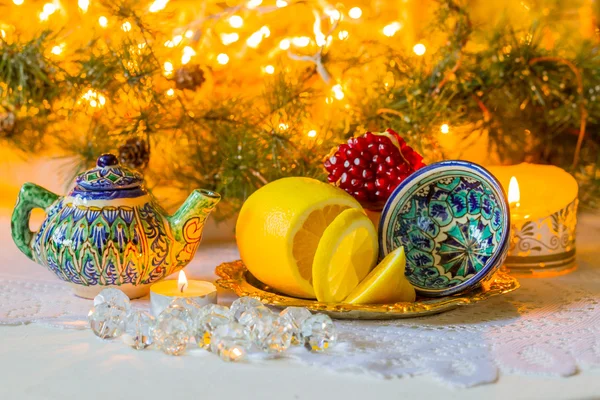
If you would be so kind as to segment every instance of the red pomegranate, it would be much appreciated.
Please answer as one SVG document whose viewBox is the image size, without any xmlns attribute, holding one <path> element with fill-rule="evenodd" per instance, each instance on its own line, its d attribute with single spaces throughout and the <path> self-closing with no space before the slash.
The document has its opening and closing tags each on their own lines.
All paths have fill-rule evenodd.
<svg viewBox="0 0 600 400">
<path fill-rule="evenodd" d="M 380 210 L 396 187 L 413 172 L 425 166 L 422 156 L 411 148 L 395 131 L 388 129 L 384 132 L 367 132 L 362 136 L 349 139 L 347 144 L 342 144 L 331 153 L 324 162 L 324 166 L 328 173 L 328 181 L 338 186 L 356 198 L 366 208 L 372 210 Z"/>
</svg>

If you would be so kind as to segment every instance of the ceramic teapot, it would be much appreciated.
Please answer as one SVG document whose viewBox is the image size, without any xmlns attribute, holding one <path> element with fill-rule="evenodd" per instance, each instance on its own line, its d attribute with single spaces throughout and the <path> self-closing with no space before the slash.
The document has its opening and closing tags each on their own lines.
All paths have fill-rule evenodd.
<svg viewBox="0 0 600 400">
<path fill-rule="evenodd" d="M 147 293 L 151 284 L 185 267 L 193 257 L 200 242 L 205 221 L 220 199 L 220 194 L 206 190 L 194 190 L 180 208 L 171 216 L 167 215 L 145 188 L 143 176 L 136 171 L 120 166 L 117 157 L 111 154 L 103 154 L 98 158 L 96 167 L 77 176 L 73 188 L 68 195 L 62 197 L 32 183 L 25 183 L 21 189 L 12 217 L 11 224 L 13 240 L 22 252 L 36 262 L 47 267 L 61 279 L 69 283 L 77 296 L 92 298 L 105 287 L 117 287 L 132 298 L 141 297 Z M 46 218 L 37 232 L 32 232 L 29 228 L 30 215 L 33 208 L 45 209 Z"/>
</svg>

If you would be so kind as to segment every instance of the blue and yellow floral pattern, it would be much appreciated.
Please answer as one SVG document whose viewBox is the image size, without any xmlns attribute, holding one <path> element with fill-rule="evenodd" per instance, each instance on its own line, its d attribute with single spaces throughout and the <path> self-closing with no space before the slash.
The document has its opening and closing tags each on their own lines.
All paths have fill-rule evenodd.
<svg viewBox="0 0 600 400">
<path fill-rule="evenodd" d="M 96 167 L 79 175 L 72 190 L 67 196 L 61 197 L 35 184 L 27 183 L 22 188 L 11 220 L 12 236 L 21 251 L 36 262 L 47 267 L 61 279 L 74 285 L 76 293 L 91 298 L 105 286 L 118 286 L 125 291 L 131 289 L 132 295 L 143 295 L 143 291 L 134 288 L 146 288 L 151 284 L 186 266 L 192 258 L 200 243 L 202 230 L 207 217 L 219 201 L 220 197 L 217 193 L 205 190 L 195 190 L 175 214 L 169 216 L 145 190 L 142 176 L 137 172 L 119 166 L 115 155 L 107 154 L 99 157 Z M 29 220 L 32 208 L 42 208 L 48 215 L 39 230 L 33 233 L 29 228 Z"/>
</svg>

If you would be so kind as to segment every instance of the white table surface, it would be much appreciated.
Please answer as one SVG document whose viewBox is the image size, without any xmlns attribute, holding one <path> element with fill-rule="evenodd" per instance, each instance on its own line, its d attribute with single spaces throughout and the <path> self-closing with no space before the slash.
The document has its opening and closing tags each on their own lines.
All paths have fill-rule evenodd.
<svg viewBox="0 0 600 400">
<path fill-rule="evenodd" d="M 547 378 L 536 376 L 501 375 L 496 383 L 464 389 L 450 388 L 427 376 L 397 379 L 379 379 L 362 374 L 338 373 L 281 360 L 271 360 L 260 363 L 226 363 L 209 353 L 197 349 L 181 357 L 171 357 L 156 351 L 136 351 L 125 346 L 119 341 L 101 341 L 88 330 L 65 330 L 34 324 L 17 326 L 0 326 L 0 400 L 41 399 L 193 399 L 370 399 L 433 399 L 440 398 L 483 399 L 600 399 L 600 369 L 587 370 L 566 378 Z M 0 271 L 22 277 L 28 273 L 46 274 L 48 280 L 56 280 L 53 274 L 30 261 L 18 251 L 10 238 L 9 217 L 16 190 L 25 176 L 33 180 L 30 175 L 36 171 L 49 171 L 36 165 L 15 164 L 12 158 L 8 176 L 0 177 L 0 228 Z M 196 257 L 186 271 L 191 278 L 214 279 L 215 260 L 228 261 L 237 258 L 237 251 L 232 243 L 202 243 Z M 600 243 L 600 224 L 596 221 L 588 232 L 585 245 L 589 248 Z M 226 302 L 234 296 L 230 293 L 219 292 L 220 302 Z"/>
<path fill-rule="evenodd" d="M 256 364 L 238 364 L 224 363 L 211 354 L 201 350 L 193 351 L 182 357 L 171 357 L 156 351 L 135 351 L 125 346 L 119 341 L 101 341 L 88 330 L 66 330 L 31 324 L 20 326 L 0 326 L 0 399 L 160 399 L 164 398 L 269 399 L 409 399 L 416 398 L 507 399 L 587 399 L 600 398 L 600 369 L 590 370 L 568 378 L 550 378 L 502 375 L 496 383 L 465 389 L 452 389 L 426 376 L 398 379 L 382 379 L 351 373 L 336 373 L 314 367 L 309 367 L 282 360 L 271 360 Z M 233 243 L 203 243 L 196 258 L 187 270 L 190 277 L 214 279 L 214 253 L 220 254 L 223 261 L 231 260 L 238 254 Z M 0 218 L 0 259 L 4 271 L 10 271 L 6 264 L 18 265 L 19 269 L 12 271 L 22 277 L 25 268 L 39 274 L 40 267 L 22 257 L 9 239 L 7 217 Z M 233 294 L 220 292 L 220 301 L 226 302 L 232 298 Z M 48 279 L 55 279 L 49 271 L 41 271 L 48 274 Z"/>
<path fill-rule="evenodd" d="M 307 399 L 451 399 L 588 399 L 599 398 L 600 370 L 567 378 L 553 379 L 504 376 L 496 383 L 467 389 L 449 389 L 430 379 L 423 377 L 383 380 L 360 375 L 330 373 L 323 370 L 274 361 L 259 365 L 225 363 L 208 353 L 199 351 L 182 357 L 172 357 L 153 351 L 137 351 L 126 348 L 120 343 L 102 341 L 93 336 L 90 331 L 66 331 L 33 325 L 16 327 L 0 327 L 0 399 L 217 399 L 223 400 L 234 399 L 286 400 Z"/>
</svg>

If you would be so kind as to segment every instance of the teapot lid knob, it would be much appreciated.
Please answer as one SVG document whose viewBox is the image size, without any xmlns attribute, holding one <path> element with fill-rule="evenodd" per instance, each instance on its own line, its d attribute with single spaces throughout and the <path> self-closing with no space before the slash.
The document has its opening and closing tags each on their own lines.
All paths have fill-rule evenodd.
<svg viewBox="0 0 600 400">
<path fill-rule="evenodd" d="M 100 155 L 97 160 L 97 167 L 103 167 L 114 166 L 119 164 L 119 161 L 117 157 L 113 154 L 107 153 Z"/>
</svg>

